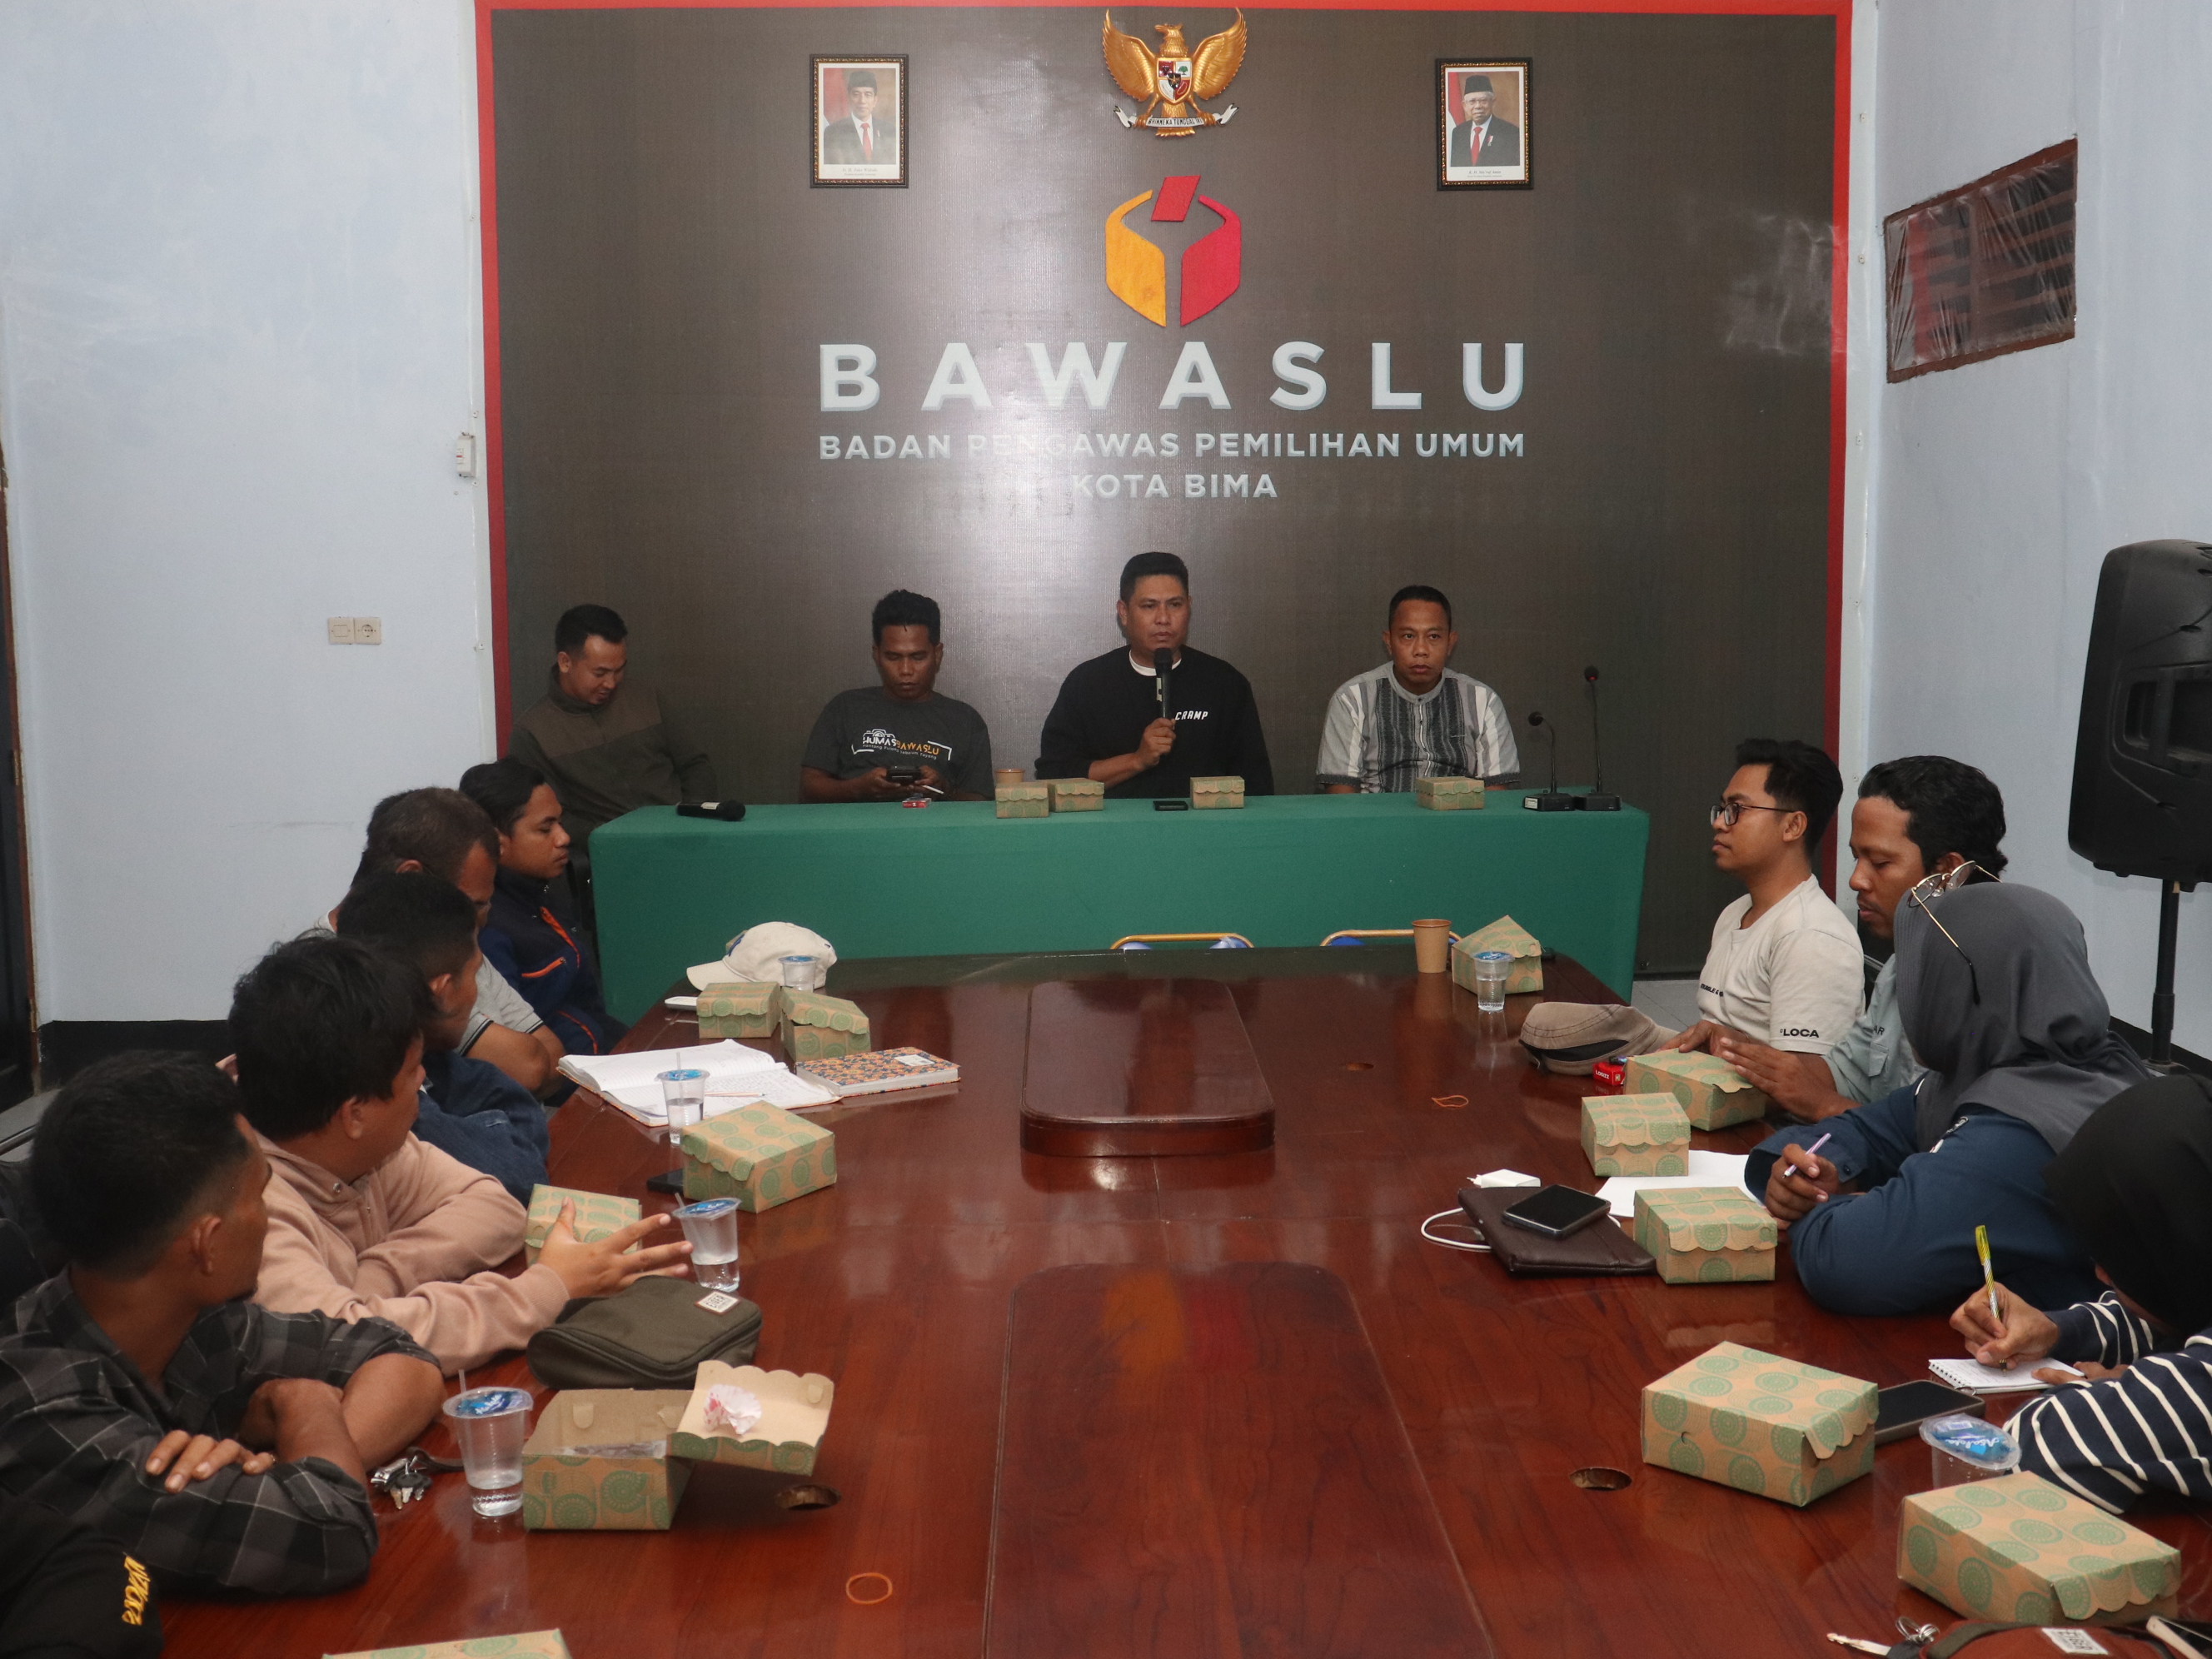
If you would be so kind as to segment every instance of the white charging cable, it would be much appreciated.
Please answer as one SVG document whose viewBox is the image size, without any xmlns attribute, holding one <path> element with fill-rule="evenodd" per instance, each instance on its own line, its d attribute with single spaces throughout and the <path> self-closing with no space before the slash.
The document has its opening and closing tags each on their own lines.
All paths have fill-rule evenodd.
<svg viewBox="0 0 2212 1659">
<path fill-rule="evenodd" d="M 1420 1227 L 1421 1236 L 1431 1242 L 1449 1249 L 1478 1253 L 1488 1253 L 1491 1248 L 1487 1243 L 1451 1239 L 1439 1237 L 1430 1231 L 1434 1224 L 1449 1217 L 1460 1217 L 1458 1224 L 1472 1233 L 1477 1231 L 1466 1218 L 1464 1209 L 1455 1206 L 1425 1218 Z"/>
</svg>

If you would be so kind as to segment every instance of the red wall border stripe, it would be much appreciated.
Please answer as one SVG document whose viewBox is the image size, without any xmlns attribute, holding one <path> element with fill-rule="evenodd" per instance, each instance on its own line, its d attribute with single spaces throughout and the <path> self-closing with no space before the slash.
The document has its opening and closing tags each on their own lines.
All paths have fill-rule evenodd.
<svg viewBox="0 0 2212 1659">
<path fill-rule="evenodd" d="M 1825 742 L 1832 755 L 1839 741 L 1847 392 L 1850 99 L 1853 0 L 1277 0 L 1268 9 L 1372 10 L 1657 15 L 1825 15 L 1834 20 L 1835 33 L 1829 486 L 1827 508 L 1827 605 L 1825 673 Z M 514 710 L 511 708 L 499 335 L 495 128 L 491 18 L 494 11 L 903 8 L 924 5 L 1090 7 L 1095 0 L 755 0 L 742 5 L 729 0 L 475 0 L 485 366 L 486 483 L 489 499 L 489 562 L 496 730 L 503 750 Z"/>
</svg>

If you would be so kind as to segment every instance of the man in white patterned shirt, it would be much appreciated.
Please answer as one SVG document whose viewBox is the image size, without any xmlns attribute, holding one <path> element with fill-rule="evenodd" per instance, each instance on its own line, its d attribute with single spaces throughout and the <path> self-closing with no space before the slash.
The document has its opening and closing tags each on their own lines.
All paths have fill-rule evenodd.
<svg viewBox="0 0 2212 1659">
<path fill-rule="evenodd" d="M 1419 778 L 1457 775 L 1501 784 L 1518 780 L 1517 748 L 1504 702 L 1491 687 L 1446 666 L 1457 644 L 1449 599 L 1435 587 L 1416 585 L 1402 588 L 1391 599 L 1385 638 L 1391 660 L 1343 684 L 1330 700 L 1316 766 L 1317 783 L 1323 793 L 1412 792 Z"/>
</svg>

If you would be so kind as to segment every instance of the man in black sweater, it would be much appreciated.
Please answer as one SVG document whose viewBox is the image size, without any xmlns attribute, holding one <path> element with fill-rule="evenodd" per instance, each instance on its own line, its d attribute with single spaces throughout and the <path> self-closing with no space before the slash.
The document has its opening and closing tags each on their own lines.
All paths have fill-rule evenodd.
<svg viewBox="0 0 2212 1659">
<path fill-rule="evenodd" d="M 1180 556 L 1156 550 L 1132 556 L 1122 570 L 1115 617 L 1127 646 L 1080 664 L 1066 676 L 1043 728 L 1036 775 L 1041 779 L 1086 777 L 1104 784 L 1114 799 L 1187 795 L 1192 777 L 1235 775 L 1243 778 L 1247 796 L 1273 793 L 1272 769 L 1249 682 L 1229 663 L 1185 647 L 1191 610 L 1187 568 Z M 1160 651 L 1174 653 L 1164 691 L 1152 665 Z"/>
</svg>

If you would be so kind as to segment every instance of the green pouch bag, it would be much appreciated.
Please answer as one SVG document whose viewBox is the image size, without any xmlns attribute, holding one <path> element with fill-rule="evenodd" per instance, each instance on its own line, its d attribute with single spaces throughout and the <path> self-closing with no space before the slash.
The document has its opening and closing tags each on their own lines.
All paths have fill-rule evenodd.
<svg viewBox="0 0 2212 1659">
<path fill-rule="evenodd" d="M 763 1319 L 758 1306 L 744 1299 L 720 1315 L 697 1304 L 708 1293 L 696 1280 L 645 1276 L 612 1296 L 571 1302 L 556 1323 L 532 1336 L 525 1351 L 531 1370 L 543 1383 L 558 1389 L 690 1389 L 700 1362 L 716 1359 L 735 1366 L 752 1361 Z"/>
</svg>

